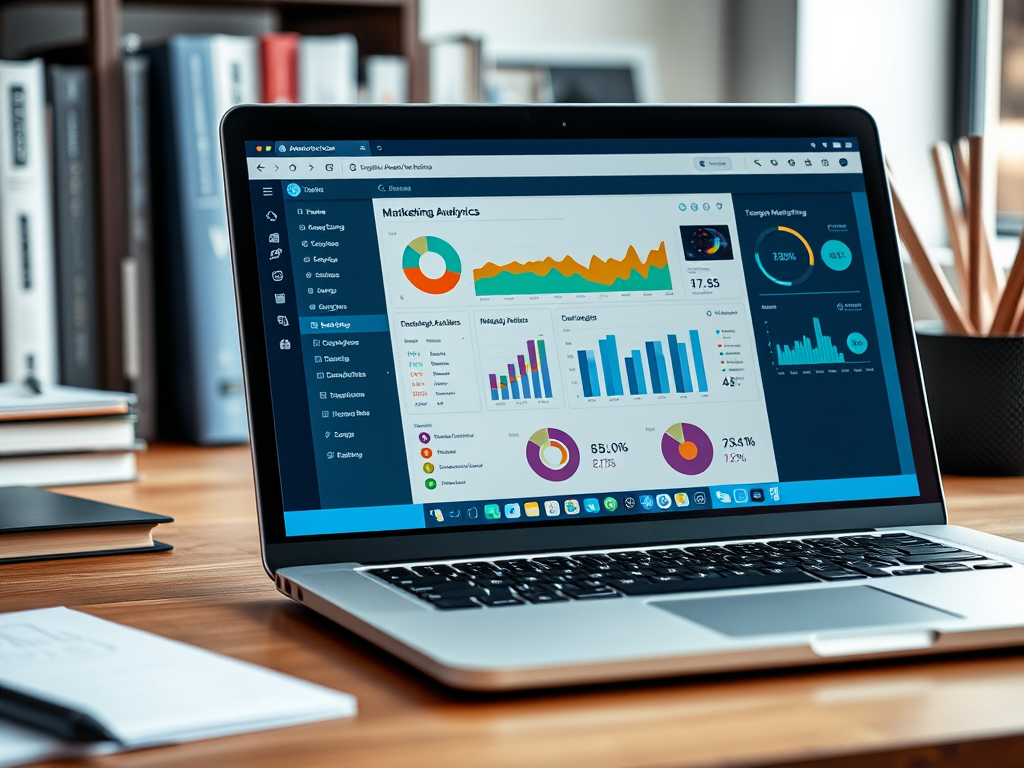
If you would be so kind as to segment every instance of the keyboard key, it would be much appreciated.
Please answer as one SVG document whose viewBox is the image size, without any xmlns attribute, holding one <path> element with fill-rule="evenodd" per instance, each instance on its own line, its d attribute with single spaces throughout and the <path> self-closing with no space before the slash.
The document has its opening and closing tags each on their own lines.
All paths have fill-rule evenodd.
<svg viewBox="0 0 1024 768">
<path fill-rule="evenodd" d="M 973 568 L 976 570 L 985 570 L 1007 568 L 1012 566 L 1008 563 L 1002 562 L 995 561 L 997 562 L 988 562 L 973 564 Z"/>
<path fill-rule="evenodd" d="M 920 575 L 933 573 L 934 572 L 921 568 L 907 568 L 905 569 L 898 569 L 891 572 L 894 576 L 899 576 Z"/>
<path fill-rule="evenodd" d="M 489 595 L 476 598 L 481 603 L 487 606 L 494 607 L 500 607 L 518 605 L 522 604 L 521 601 L 510 595 Z"/>
<path fill-rule="evenodd" d="M 621 597 L 621 595 L 613 589 L 609 587 L 578 587 L 571 585 L 567 585 L 561 589 L 561 593 L 571 598 L 580 600 Z"/>
<path fill-rule="evenodd" d="M 467 597 L 452 597 L 434 601 L 430 604 L 444 610 L 463 609 L 480 608 L 482 606 Z"/>
<path fill-rule="evenodd" d="M 531 603 L 535 604 L 539 604 L 559 602 L 567 602 L 567 598 L 555 593 L 545 593 L 538 592 L 534 593 L 530 593 L 522 594 L 521 597 Z"/>
<path fill-rule="evenodd" d="M 827 581 L 836 581 L 858 579 L 866 578 L 864 574 L 845 570 L 834 570 L 832 571 L 822 571 L 824 572 L 815 571 L 814 575 Z"/>
<path fill-rule="evenodd" d="M 943 564 L 933 564 L 926 566 L 929 570 L 941 573 L 963 571 L 969 571 L 972 569 L 966 565 L 958 563 L 947 563 Z"/>
<path fill-rule="evenodd" d="M 908 564 L 927 564 L 945 562 L 957 562 L 975 560 L 984 560 L 982 556 L 966 552 L 960 552 L 957 554 L 939 554 L 917 555 L 907 555 L 898 557 L 901 563 Z"/>
<path fill-rule="evenodd" d="M 640 583 L 616 587 L 629 596 L 678 593 L 709 590 L 769 586 L 803 583 L 818 583 L 814 577 L 801 572 L 780 574 L 750 574 L 743 576 L 730 575 L 711 578 L 690 578 L 679 581 Z"/>
</svg>

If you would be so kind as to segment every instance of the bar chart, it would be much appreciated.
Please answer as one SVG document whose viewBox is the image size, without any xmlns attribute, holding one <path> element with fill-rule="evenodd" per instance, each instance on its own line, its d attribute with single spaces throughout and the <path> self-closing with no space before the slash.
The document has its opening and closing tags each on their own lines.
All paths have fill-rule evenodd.
<svg viewBox="0 0 1024 768">
<path fill-rule="evenodd" d="M 584 397 L 589 398 L 622 396 L 628 391 L 628 395 L 707 393 L 709 389 L 700 332 L 691 328 L 681 342 L 677 334 L 669 334 L 662 340 L 646 340 L 624 353 L 620 353 L 616 334 L 609 334 L 598 340 L 598 349 L 580 349 L 576 352 L 581 385 Z M 600 360 L 600 376 L 598 368 L 598 356 Z"/>
<path fill-rule="evenodd" d="M 491 401 L 512 400 L 552 399 L 552 384 L 545 339 L 531 339 L 525 342 L 524 352 L 515 356 L 515 359 L 507 363 L 504 369 L 487 375 Z"/>
<path fill-rule="evenodd" d="M 777 362 L 778 366 L 794 366 L 837 363 L 845 362 L 845 357 L 832 342 L 831 337 L 823 333 L 819 318 L 813 317 L 814 337 L 813 341 L 806 336 L 793 342 L 792 346 L 775 344 Z"/>
</svg>

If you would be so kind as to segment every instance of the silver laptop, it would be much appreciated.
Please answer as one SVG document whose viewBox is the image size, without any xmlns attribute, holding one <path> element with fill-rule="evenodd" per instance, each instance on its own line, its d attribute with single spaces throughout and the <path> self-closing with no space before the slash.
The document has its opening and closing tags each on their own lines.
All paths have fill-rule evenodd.
<svg viewBox="0 0 1024 768">
<path fill-rule="evenodd" d="M 452 687 L 498 690 L 916 655 L 1011 645 L 1024 641 L 1024 544 L 947 524 L 876 128 L 868 114 L 853 108 L 685 107 L 243 107 L 224 117 L 222 140 L 264 562 L 278 590 Z"/>
</svg>

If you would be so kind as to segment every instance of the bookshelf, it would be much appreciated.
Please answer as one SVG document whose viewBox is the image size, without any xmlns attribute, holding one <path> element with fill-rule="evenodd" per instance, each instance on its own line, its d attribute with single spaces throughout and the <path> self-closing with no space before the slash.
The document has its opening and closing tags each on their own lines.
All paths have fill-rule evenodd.
<svg viewBox="0 0 1024 768">
<path fill-rule="evenodd" d="M 123 79 L 121 65 L 122 10 L 124 6 L 198 7 L 210 5 L 202 0 L 84 0 L 87 15 L 86 42 L 93 74 L 96 186 L 96 221 L 103 384 L 108 389 L 121 390 L 125 388 L 122 353 L 123 342 L 121 269 L 126 247 L 126 201 Z M 361 56 L 381 54 L 402 55 L 408 59 L 410 72 L 409 90 L 411 101 L 427 101 L 426 55 L 419 41 L 418 0 L 216 0 L 221 8 L 253 8 L 274 10 L 280 21 L 280 30 L 311 34 L 351 33 L 357 38 Z M 22 4 L 16 0 L 0 0 L 0 7 Z"/>
</svg>

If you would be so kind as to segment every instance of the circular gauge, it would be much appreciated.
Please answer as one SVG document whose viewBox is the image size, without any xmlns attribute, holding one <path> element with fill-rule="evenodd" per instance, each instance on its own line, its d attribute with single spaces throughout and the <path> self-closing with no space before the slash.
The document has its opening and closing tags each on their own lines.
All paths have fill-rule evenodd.
<svg viewBox="0 0 1024 768">
<path fill-rule="evenodd" d="M 758 237 L 755 243 L 755 260 L 762 273 L 771 281 L 784 287 L 793 287 L 801 284 L 809 278 L 815 263 L 814 253 L 807 241 L 799 232 L 788 227 L 780 226 L 764 230 Z"/>
</svg>

